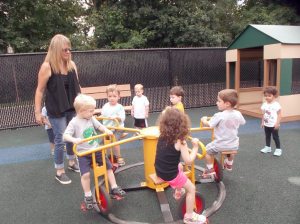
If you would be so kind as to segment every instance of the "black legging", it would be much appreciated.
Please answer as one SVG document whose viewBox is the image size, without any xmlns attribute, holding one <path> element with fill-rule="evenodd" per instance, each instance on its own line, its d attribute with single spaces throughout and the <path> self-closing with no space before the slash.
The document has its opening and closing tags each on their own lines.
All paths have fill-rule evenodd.
<svg viewBox="0 0 300 224">
<path fill-rule="evenodd" d="M 275 144 L 275 145 L 277 149 L 280 149 L 280 142 L 279 138 L 278 129 L 276 129 L 273 127 L 268 127 L 264 126 L 266 142 L 266 146 L 270 147 L 271 141 L 271 134 L 272 134 Z"/>
</svg>

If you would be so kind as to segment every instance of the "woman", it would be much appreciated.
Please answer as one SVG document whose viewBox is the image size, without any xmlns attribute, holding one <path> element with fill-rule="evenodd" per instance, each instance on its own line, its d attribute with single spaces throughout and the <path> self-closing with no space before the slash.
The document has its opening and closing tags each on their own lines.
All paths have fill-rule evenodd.
<svg viewBox="0 0 300 224">
<path fill-rule="evenodd" d="M 63 141 L 63 133 L 67 125 L 75 114 L 73 103 L 75 98 L 80 91 L 80 86 L 79 86 L 77 70 L 75 63 L 71 59 L 71 44 L 69 39 L 63 35 L 57 34 L 52 39 L 47 54 L 38 74 L 38 83 L 35 95 L 35 117 L 38 124 L 43 125 L 44 123 L 41 112 L 43 96 L 45 92 L 45 103 L 50 122 L 55 136 L 54 143 L 55 143 L 54 160 L 56 170 L 56 174 L 55 178 L 62 184 L 69 184 L 72 182 L 65 173 L 64 164 L 64 150 L 65 144 Z M 69 169 L 75 172 L 79 172 L 78 166 L 75 162 L 75 156 L 73 152 L 71 143 L 66 144 L 68 163 L 68 169 Z"/>
</svg>

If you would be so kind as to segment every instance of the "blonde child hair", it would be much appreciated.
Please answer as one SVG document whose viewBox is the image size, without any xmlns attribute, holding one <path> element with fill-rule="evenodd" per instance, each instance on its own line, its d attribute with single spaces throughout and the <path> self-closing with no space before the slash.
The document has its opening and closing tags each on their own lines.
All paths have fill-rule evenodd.
<svg viewBox="0 0 300 224">
<path fill-rule="evenodd" d="M 117 86 L 117 84 L 111 84 L 107 86 L 106 93 L 114 92 L 118 92 L 117 93 L 120 97 L 120 92 Z"/>
<path fill-rule="evenodd" d="M 77 112 L 83 109 L 90 107 L 96 107 L 96 100 L 92 97 L 88 95 L 83 94 L 79 94 L 75 99 L 73 104 L 76 111 Z"/>
<path fill-rule="evenodd" d="M 134 89 L 138 89 L 143 90 L 143 85 L 141 84 L 136 84 L 134 87 Z"/>
</svg>

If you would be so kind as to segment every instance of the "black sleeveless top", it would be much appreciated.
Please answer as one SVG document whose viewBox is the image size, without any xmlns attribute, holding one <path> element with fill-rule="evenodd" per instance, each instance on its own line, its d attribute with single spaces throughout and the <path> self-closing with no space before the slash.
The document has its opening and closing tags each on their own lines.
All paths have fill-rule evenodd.
<svg viewBox="0 0 300 224">
<path fill-rule="evenodd" d="M 51 76 L 47 83 L 45 103 L 47 111 L 48 117 L 62 117 L 66 111 L 70 111 L 74 110 L 73 102 L 78 93 L 80 93 L 80 88 L 78 80 L 76 74 L 75 70 L 69 71 L 67 75 L 55 74 L 51 68 Z"/>
<path fill-rule="evenodd" d="M 161 138 L 158 139 L 158 140 L 156 152 L 155 164 L 155 168 L 157 176 L 166 181 L 170 181 L 174 179 L 177 176 L 178 172 L 178 165 L 180 161 L 180 158 L 181 152 L 176 150 L 175 148 L 175 144 L 169 144 Z"/>
</svg>

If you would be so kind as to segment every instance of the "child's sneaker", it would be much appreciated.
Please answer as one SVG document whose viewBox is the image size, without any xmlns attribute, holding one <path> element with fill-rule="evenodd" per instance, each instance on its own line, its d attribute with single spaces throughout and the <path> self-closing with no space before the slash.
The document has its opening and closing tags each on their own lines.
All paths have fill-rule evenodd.
<svg viewBox="0 0 300 224">
<path fill-rule="evenodd" d="M 91 196 L 87 196 L 89 197 L 84 197 L 84 202 L 87 210 L 89 210 L 93 209 L 93 197 Z"/>
<path fill-rule="evenodd" d="M 216 173 L 214 169 L 215 168 L 210 168 L 212 169 L 205 169 L 203 173 L 200 176 L 200 182 L 203 183 L 207 183 L 214 182 L 216 177 Z"/>
<path fill-rule="evenodd" d="M 73 171 L 74 172 L 79 173 L 80 171 L 79 166 L 75 163 L 71 166 L 72 165 L 68 165 L 68 169 Z"/>
<path fill-rule="evenodd" d="M 230 160 L 229 162 L 226 158 L 224 161 L 224 166 L 222 167 L 228 171 L 232 171 L 232 166 L 234 165 L 230 164 Z"/>
<path fill-rule="evenodd" d="M 277 156 L 278 156 L 278 157 L 282 155 L 282 150 L 281 149 L 277 149 L 276 147 L 274 154 L 272 155 Z"/>
<path fill-rule="evenodd" d="M 124 158 L 120 157 L 117 159 L 118 166 L 119 165 L 120 166 L 124 166 L 125 164 Z"/>
<path fill-rule="evenodd" d="M 110 191 L 111 196 L 113 199 L 117 199 L 118 200 L 123 198 L 126 194 L 126 193 L 121 187 L 117 186 L 116 188 L 111 189 L 111 193 Z"/>
<path fill-rule="evenodd" d="M 185 189 L 184 188 L 178 189 L 176 188 L 174 192 L 173 196 L 175 200 L 179 200 L 185 193 Z"/>
<path fill-rule="evenodd" d="M 194 212 L 193 213 L 193 214 L 191 218 L 186 217 L 186 214 L 183 220 L 184 223 L 187 224 L 208 224 L 208 222 L 207 218 L 203 215 L 198 214 Z"/>
<path fill-rule="evenodd" d="M 264 148 L 260 150 L 260 152 L 265 153 L 270 153 L 272 151 L 271 148 L 272 147 L 265 146 Z"/>
<path fill-rule="evenodd" d="M 227 164 L 229 163 L 224 163 L 224 169 L 226 169 L 228 171 L 232 171 L 232 165 Z"/>
</svg>

